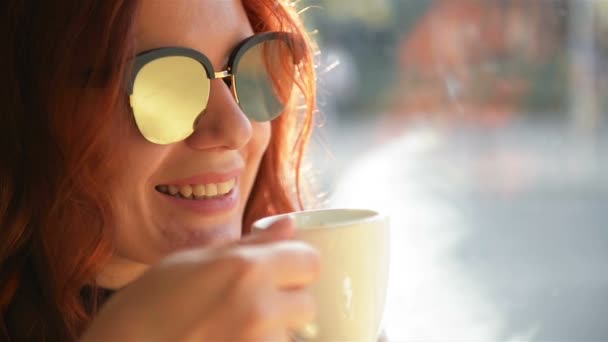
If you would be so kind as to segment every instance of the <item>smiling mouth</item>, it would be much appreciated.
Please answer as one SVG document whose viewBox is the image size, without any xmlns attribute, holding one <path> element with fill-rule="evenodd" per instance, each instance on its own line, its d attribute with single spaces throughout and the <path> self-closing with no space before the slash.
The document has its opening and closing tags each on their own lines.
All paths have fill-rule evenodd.
<svg viewBox="0 0 608 342">
<path fill-rule="evenodd" d="M 217 199 L 229 195 L 235 187 L 236 183 L 236 179 L 234 178 L 228 181 L 220 183 L 197 184 L 183 185 L 158 185 L 154 188 L 160 193 L 178 198 L 194 200 L 204 200 Z"/>
</svg>

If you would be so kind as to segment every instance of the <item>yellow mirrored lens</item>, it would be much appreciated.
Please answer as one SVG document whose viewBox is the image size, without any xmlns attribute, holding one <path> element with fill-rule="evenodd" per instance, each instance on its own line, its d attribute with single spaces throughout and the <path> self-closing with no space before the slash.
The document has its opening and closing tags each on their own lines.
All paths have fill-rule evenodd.
<svg viewBox="0 0 608 342">
<path fill-rule="evenodd" d="M 131 96 L 131 105 L 138 128 L 144 137 L 151 142 L 161 144 L 173 143 L 184 139 L 192 133 L 194 121 L 205 108 L 209 98 L 210 82 L 202 65 L 197 61 L 191 58 L 182 56 L 169 56 L 154 60 L 144 66 L 138 73 L 134 83 L 133 92 Z"/>
<path fill-rule="evenodd" d="M 240 106 L 245 114 L 254 121 L 262 122 L 272 120 L 281 114 L 291 94 L 293 86 L 295 69 L 293 55 L 287 43 L 280 39 L 276 39 L 263 42 L 247 50 L 238 62 L 238 66 L 235 78 L 236 88 Z"/>
</svg>

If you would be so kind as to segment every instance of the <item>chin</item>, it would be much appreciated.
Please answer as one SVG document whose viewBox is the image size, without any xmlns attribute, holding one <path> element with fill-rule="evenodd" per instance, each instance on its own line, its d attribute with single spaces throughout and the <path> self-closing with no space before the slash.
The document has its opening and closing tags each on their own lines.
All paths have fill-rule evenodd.
<svg viewBox="0 0 608 342">
<path fill-rule="evenodd" d="M 241 227 L 229 224 L 224 224 L 215 226 L 195 229 L 166 230 L 162 232 L 162 234 L 168 246 L 168 252 L 173 252 L 181 250 L 203 247 L 223 245 L 240 239 L 241 235 Z"/>
</svg>

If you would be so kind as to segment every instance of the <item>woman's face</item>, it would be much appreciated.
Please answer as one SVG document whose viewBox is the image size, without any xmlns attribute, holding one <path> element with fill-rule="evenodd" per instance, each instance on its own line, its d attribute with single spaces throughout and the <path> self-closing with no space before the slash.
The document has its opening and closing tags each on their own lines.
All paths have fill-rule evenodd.
<svg viewBox="0 0 608 342">
<path fill-rule="evenodd" d="M 122 266 L 110 273 L 123 273 L 126 269 L 149 264 L 176 249 L 229 241 L 240 238 L 244 208 L 251 191 L 261 159 L 271 136 L 270 123 L 253 123 L 243 114 L 226 84 L 221 80 L 212 80 L 209 100 L 205 113 L 201 115 L 193 133 L 183 141 L 167 145 L 159 145 L 148 142 L 139 132 L 130 113 L 123 114 L 129 121 L 129 134 L 119 143 L 127 158 L 115 184 L 111 184 L 116 202 L 116 251 L 112 264 Z M 141 0 L 141 7 L 136 20 L 136 53 L 162 47 L 177 46 L 195 49 L 208 56 L 215 70 L 225 70 L 230 53 L 239 42 L 254 34 L 240 0 Z M 195 200 L 174 197 L 156 190 L 158 186 L 175 186 L 188 193 L 189 189 L 204 186 L 207 194 L 230 192 Z"/>
</svg>

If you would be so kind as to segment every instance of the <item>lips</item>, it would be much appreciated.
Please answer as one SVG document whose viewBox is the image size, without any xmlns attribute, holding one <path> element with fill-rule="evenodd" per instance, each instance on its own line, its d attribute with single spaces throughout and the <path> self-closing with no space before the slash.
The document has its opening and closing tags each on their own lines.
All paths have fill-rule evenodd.
<svg viewBox="0 0 608 342">
<path fill-rule="evenodd" d="M 156 186 L 156 190 L 164 194 L 181 198 L 195 200 L 206 200 L 224 196 L 232 191 L 236 184 L 236 178 L 234 178 L 225 182 L 218 183 L 196 184 L 174 185 L 175 184 L 167 185 L 160 185 Z"/>
<path fill-rule="evenodd" d="M 235 208 L 238 202 L 239 178 L 242 173 L 242 169 L 236 169 L 228 172 L 208 173 L 187 178 L 169 181 L 155 186 L 155 190 L 172 205 L 182 209 L 196 212 L 198 214 L 215 214 L 231 210 Z"/>
</svg>

